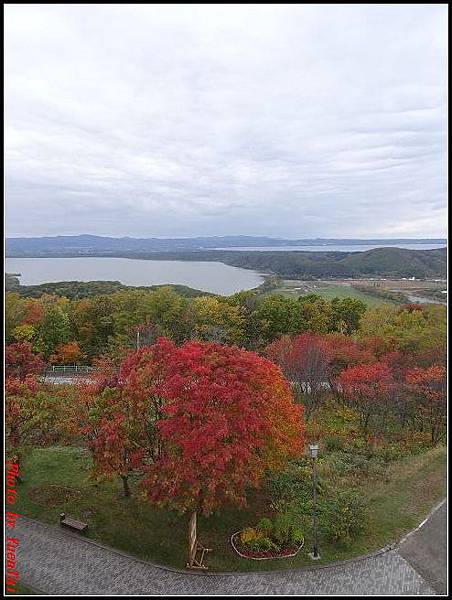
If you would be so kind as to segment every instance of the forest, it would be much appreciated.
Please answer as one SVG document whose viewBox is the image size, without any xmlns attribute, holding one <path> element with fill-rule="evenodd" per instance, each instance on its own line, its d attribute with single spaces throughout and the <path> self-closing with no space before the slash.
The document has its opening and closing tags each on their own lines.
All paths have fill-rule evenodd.
<svg viewBox="0 0 452 600">
<path fill-rule="evenodd" d="M 50 506 L 90 520 L 91 535 L 128 552 L 177 566 L 185 563 L 184 521 L 175 515 L 199 513 L 204 538 L 219 551 L 211 563 L 217 569 L 247 570 L 226 542 L 234 531 L 243 530 L 236 543 L 251 556 L 281 556 L 310 537 L 312 504 L 309 461 L 305 456 L 306 443 L 320 442 L 323 454 L 319 463 L 319 526 L 324 560 L 335 560 L 374 549 L 416 522 L 442 493 L 446 413 L 446 308 L 439 305 L 381 305 L 372 309 L 352 298 L 325 300 L 313 294 L 298 298 L 243 292 L 227 297 L 203 296 L 187 297 L 166 286 L 153 290 L 123 290 L 76 299 L 47 294 L 32 299 L 13 292 L 6 293 L 6 429 L 8 454 L 14 453 L 25 479 L 18 509 L 35 518 L 52 520 Z M 41 377 L 50 365 L 93 365 L 91 377 L 77 385 L 53 385 Z M 294 564 L 304 564 L 302 555 Z"/>
</svg>

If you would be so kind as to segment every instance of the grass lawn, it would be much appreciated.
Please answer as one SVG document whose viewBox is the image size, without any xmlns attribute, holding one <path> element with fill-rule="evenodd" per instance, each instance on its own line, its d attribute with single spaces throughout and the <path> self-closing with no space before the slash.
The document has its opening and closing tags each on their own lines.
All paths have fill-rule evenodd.
<svg viewBox="0 0 452 600">
<path fill-rule="evenodd" d="M 22 471 L 24 482 L 20 485 L 17 513 L 57 525 L 59 512 L 65 512 L 89 523 L 88 536 L 107 545 L 156 563 L 181 568 L 186 566 L 187 527 L 188 517 L 157 510 L 140 498 L 136 486 L 134 497 L 126 499 L 121 496 L 122 486 L 120 480 L 96 483 L 90 479 L 90 457 L 87 451 L 71 446 L 32 450 L 24 460 Z M 370 522 L 368 532 L 349 545 L 340 547 L 320 543 L 322 559 L 314 564 L 320 564 L 368 553 L 396 540 L 422 520 L 433 506 L 445 495 L 446 451 L 445 447 L 437 447 L 426 452 L 389 464 L 384 480 L 367 485 L 364 492 L 370 503 Z M 206 556 L 211 571 L 257 571 L 299 566 L 313 565 L 307 554 L 310 550 L 309 531 L 305 546 L 295 558 L 263 561 L 246 560 L 237 556 L 228 542 L 231 534 L 247 526 L 254 525 L 266 512 L 263 499 L 256 495 L 251 500 L 247 509 L 228 509 L 210 517 L 198 519 L 198 529 L 201 542 L 215 551 Z"/>
<path fill-rule="evenodd" d="M 332 286 L 320 287 L 315 293 L 327 300 L 331 300 L 336 297 L 341 298 L 353 298 L 361 301 L 370 307 L 374 307 L 383 304 L 391 304 L 391 301 L 373 296 L 370 292 L 369 294 L 356 289 L 351 286 L 335 285 L 337 286 L 331 285 Z"/>
<path fill-rule="evenodd" d="M 390 300 L 380 298 L 369 293 L 363 292 L 354 288 L 350 285 L 330 284 L 318 281 L 311 282 L 295 281 L 286 281 L 281 286 L 263 294 L 263 296 L 277 293 L 288 297 L 295 298 L 308 294 L 315 294 L 327 300 L 331 300 L 336 297 L 341 298 L 351 298 L 360 300 L 370 307 L 374 307 L 383 304 L 391 304 Z"/>
<path fill-rule="evenodd" d="M 6 592 L 6 595 L 16 596 L 35 595 L 40 595 L 36 592 L 27 587 L 19 582 L 18 583 L 16 587 L 17 591 L 16 593 Z"/>
</svg>

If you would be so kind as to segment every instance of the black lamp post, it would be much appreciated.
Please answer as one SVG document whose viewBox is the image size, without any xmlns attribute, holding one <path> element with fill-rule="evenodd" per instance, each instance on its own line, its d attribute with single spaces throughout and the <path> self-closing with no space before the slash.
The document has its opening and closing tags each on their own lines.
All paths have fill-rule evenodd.
<svg viewBox="0 0 452 600">
<path fill-rule="evenodd" d="M 310 455 L 313 461 L 313 472 L 312 472 L 313 490 L 313 549 L 310 555 L 313 560 L 319 559 L 320 557 L 318 549 L 318 540 L 317 507 L 317 482 L 316 461 L 318 453 L 319 448 L 317 444 L 315 445 L 310 445 L 309 447 Z"/>
</svg>

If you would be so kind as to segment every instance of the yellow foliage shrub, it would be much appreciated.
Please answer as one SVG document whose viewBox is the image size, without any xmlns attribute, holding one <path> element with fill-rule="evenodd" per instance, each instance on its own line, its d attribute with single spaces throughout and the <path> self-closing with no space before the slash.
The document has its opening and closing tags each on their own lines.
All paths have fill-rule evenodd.
<svg viewBox="0 0 452 600">
<path fill-rule="evenodd" d="M 249 528 L 244 529 L 240 535 L 240 540 L 242 544 L 249 544 L 249 543 L 262 538 L 265 537 L 263 532 L 258 531 L 254 528 L 249 527 Z"/>
</svg>

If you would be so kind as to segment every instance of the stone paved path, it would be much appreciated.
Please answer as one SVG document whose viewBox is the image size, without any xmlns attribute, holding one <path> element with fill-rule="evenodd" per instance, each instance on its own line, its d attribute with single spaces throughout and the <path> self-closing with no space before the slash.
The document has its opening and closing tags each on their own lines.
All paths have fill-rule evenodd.
<svg viewBox="0 0 452 600">
<path fill-rule="evenodd" d="M 22 583 L 46 594 L 100 595 L 104 594 L 119 595 L 235 595 L 338 595 L 430 595 L 436 593 L 417 571 L 395 550 L 390 550 L 375 556 L 324 568 L 292 570 L 281 572 L 230 574 L 196 574 L 176 572 L 160 568 L 63 531 L 57 526 L 48 525 L 22 517 L 15 528 L 15 536 L 19 538 L 18 563 Z"/>
<path fill-rule="evenodd" d="M 447 504 L 445 500 L 436 511 L 417 529 L 402 540 L 399 547 L 399 554 L 407 560 L 429 583 L 439 594 L 447 594 Z"/>
</svg>

